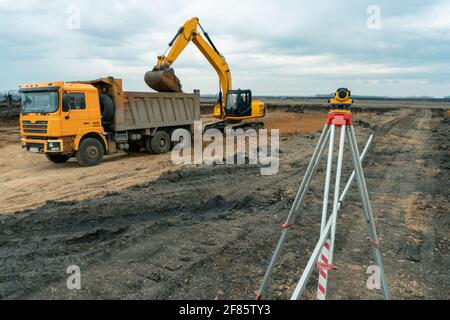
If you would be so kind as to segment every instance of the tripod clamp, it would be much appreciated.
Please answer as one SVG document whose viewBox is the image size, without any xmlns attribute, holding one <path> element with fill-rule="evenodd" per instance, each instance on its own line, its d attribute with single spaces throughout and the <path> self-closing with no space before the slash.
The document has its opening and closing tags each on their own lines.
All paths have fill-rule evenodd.
<svg viewBox="0 0 450 320">
<path fill-rule="evenodd" d="M 380 248 L 380 243 L 378 241 L 374 241 L 369 238 L 367 238 L 367 240 L 369 244 L 370 247 L 373 248 Z"/>
<path fill-rule="evenodd" d="M 352 122 L 353 116 L 350 110 L 344 110 L 338 109 L 340 110 L 331 110 L 331 111 L 328 115 L 327 125 L 334 125 L 338 128 L 340 128 L 345 125 L 350 126 L 354 123 Z"/>
<path fill-rule="evenodd" d="M 330 264 L 326 264 L 318 261 L 316 265 L 319 270 L 334 271 L 338 270 L 338 267 L 334 265 Z"/>
</svg>

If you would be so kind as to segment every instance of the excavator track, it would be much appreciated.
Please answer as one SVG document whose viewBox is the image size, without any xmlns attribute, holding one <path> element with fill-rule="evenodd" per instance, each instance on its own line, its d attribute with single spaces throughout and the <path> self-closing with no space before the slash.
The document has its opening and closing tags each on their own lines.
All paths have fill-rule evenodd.
<svg viewBox="0 0 450 320">
<path fill-rule="evenodd" d="M 227 128 L 234 130 L 238 130 L 241 129 L 245 131 L 251 129 L 258 131 L 259 130 L 264 128 L 264 123 L 262 122 L 252 122 L 238 123 L 227 121 L 220 121 L 222 122 L 218 122 L 210 124 L 205 126 L 204 130 L 205 132 L 208 130 L 212 129 L 216 129 L 224 133 Z"/>
</svg>

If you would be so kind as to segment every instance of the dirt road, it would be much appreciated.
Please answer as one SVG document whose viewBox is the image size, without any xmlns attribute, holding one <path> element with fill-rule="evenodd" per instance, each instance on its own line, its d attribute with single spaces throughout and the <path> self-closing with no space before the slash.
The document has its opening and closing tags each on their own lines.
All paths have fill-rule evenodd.
<svg viewBox="0 0 450 320">
<path fill-rule="evenodd" d="M 146 166 L 132 175 L 135 185 L 125 189 L 126 176 L 118 178 L 109 185 L 121 184 L 122 190 L 111 190 L 103 197 L 87 188 L 88 200 L 47 203 L 41 207 L 10 215 L 0 216 L 0 298 L 163 299 L 221 299 L 252 298 L 259 285 L 279 235 L 280 227 L 286 217 L 319 135 L 316 128 L 313 133 L 298 133 L 284 136 L 281 146 L 281 170 L 276 176 L 260 176 L 258 166 L 202 166 L 173 170 L 156 179 L 149 176 L 154 170 Z M 377 132 L 376 141 L 364 165 L 373 208 L 382 244 L 383 256 L 393 299 L 447 299 L 450 291 L 449 221 L 449 121 L 444 119 L 442 112 L 426 110 L 416 111 L 403 110 L 378 114 L 356 114 L 356 130 L 362 146 L 372 130 Z M 374 263 L 366 242 L 367 232 L 357 194 L 353 189 L 339 221 L 336 254 L 338 270 L 331 275 L 330 299 L 350 299 L 381 298 L 380 293 L 366 289 L 366 267 Z M 306 200 L 306 205 L 292 232 L 275 272 L 267 298 L 288 299 L 295 286 L 317 239 L 319 230 L 324 167 L 322 166 Z M 79 265 L 82 271 L 82 291 L 69 291 L 66 286 L 66 268 L 71 265 Z M 70 181 L 82 195 L 84 185 L 89 186 L 89 171 L 81 172 L 70 162 L 67 168 L 55 169 L 61 174 L 71 169 L 73 177 Z M 141 155 L 136 159 L 119 159 L 129 166 L 128 161 L 137 160 L 136 169 L 149 161 L 148 156 Z M 165 158 L 154 159 L 156 168 L 164 172 Z M 314 298 L 315 280 L 307 288 L 306 298 Z M 106 175 L 113 159 L 97 170 Z M 347 158 L 345 169 L 347 177 L 351 172 L 350 162 Z M 7 182 L 3 184 L 10 193 L 15 188 Z M 56 172 L 48 181 L 59 181 Z M 45 171 L 40 178 L 48 174 L 48 167 L 38 167 Z M 0 211 L 13 210 L 4 204 Z M 38 200 L 25 206 L 38 206 Z M 47 197 L 57 189 L 45 191 Z M 8 169 L 2 166 L 2 176 Z M 27 198 L 19 193 L 20 200 Z"/>
<path fill-rule="evenodd" d="M 153 181 L 159 178 L 163 172 L 174 168 L 169 154 L 159 156 L 147 154 L 143 152 L 130 155 L 123 153 L 107 157 L 102 165 L 94 168 L 81 168 L 73 158 L 66 164 L 56 165 L 50 162 L 42 155 L 31 154 L 20 149 L 19 141 L 19 131 L 16 123 L 10 121 L 0 128 L 0 133 L 5 139 L 0 142 L 0 178 L 2 191 L 0 195 L 0 214 L 11 213 L 25 209 L 36 208 L 48 201 L 78 201 L 100 196 L 119 191 L 131 186 L 145 182 Z M 281 128 L 281 134 L 292 134 L 298 132 L 309 132 L 318 130 L 323 124 L 322 113 L 310 112 L 305 114 L 282 112 L 271 112 L 265 120 L 267 129 Z M 203 121 L 207 123 L 215 120 L 208 117 L 203 117 Z"/>
</svg>

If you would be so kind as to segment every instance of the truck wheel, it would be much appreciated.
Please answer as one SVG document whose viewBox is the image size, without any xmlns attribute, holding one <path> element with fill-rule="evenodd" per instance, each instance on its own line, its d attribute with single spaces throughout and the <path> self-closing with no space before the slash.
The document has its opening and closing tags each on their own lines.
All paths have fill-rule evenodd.
<svg viewBox="0 0 450 320">
<path fill-rule="evenodd" d="M 161 154 L 169 152 L 171 148 L 171 142 L 170 135 L 165 131 L 159 131 L 148 141 L 150 142 L 146 144 L 151 144 L 146 148 L 150 147 L 150 149 L 153 153 L 157 154 Z"/>
<path fill-rule="evenodd" d="M 47 159 L 52 162 L 55 163 L 66 163 L 70 158 L 70 156 L 61 154 L 46 154 Z"/>
<path fill-rule="evenodd" d="M 153 137 L 150 136 L 146 137 L 145 142 L 145 147 L 148 153 L 150 154 L 154 154 L 154 153 L 151 147 L 151 142 L 152 138 Z"/>
<path fill-rule="evenodd" d="M 93 138 L 85 138 L 80 144 L 79 149 L 76 153 L 76 157 L 80 165 L 84 167 L 98 165 L 102 160 L 104 155 L 104 151 L 103 146 L 97 139 Z"/>
<path fill-rule="evenodd" d="M 102 119 L 104 123 L 109 123 L 113 121 L 115 111 L 115 107 L 113 99 L 108 95 L 106 94 L 101 94 L 100 97 Z"/>
</svg>

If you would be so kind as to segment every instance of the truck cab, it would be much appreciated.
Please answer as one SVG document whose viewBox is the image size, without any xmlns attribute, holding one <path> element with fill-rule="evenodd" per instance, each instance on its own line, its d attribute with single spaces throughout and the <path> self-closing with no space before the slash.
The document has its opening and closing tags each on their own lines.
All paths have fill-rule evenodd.
<svg viewBox="0 0 450 320">
<path fill-rule="evenodd" d="M 28 151 L 35 153 L 41 153 L 46 155 L 48 159 L 56 163 L 62 163 L 77 155 L 80 164 L 87 166 L 97 162 L 108 152 L 107 141 L 104 135 L 105 131 L 102 125 L 101 109 L 98 89 L 91 84 L 77 83 L 51 82 L 53 83 L 37 83 L 22 85 L 19 90 L 22 95 L 22 104 L 20 118 L 20 125 L 22 141 L 22 147 Z M 83 154 L 79 151 L 82 146 Z"/>
</svg>

